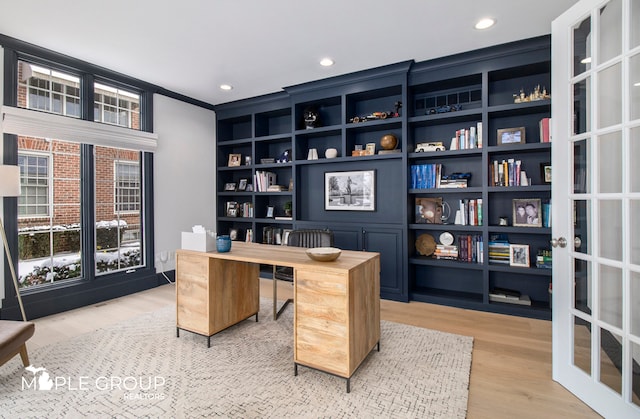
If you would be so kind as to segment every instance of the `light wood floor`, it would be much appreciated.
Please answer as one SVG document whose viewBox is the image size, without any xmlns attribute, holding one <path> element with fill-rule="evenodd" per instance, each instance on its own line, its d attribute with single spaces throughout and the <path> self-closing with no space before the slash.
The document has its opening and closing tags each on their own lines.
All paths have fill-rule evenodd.
<svg viewBox="0 0 640 419">
<path fill-rule="evenodd" d="M 381 300 L 381 318 L 386 320 L 474 337 L 474 342 L 467 418 L 599 418 L 596 413 L 551 378 L 551 322 L 440 306 L 416 302 L 403 303 Z M 36 334 L 28 343 L 29 350 L 59 341 L 169 305 L 175 303 L 175 290 L 173 285 L 167 284 L 154 289 L 91 306 L 35 320 L 36 324 Z M 261 296 L 268 297 L 273 294 L 271 280 L 261 280 Z M 278 297 L 283 299 L 291 295 L 292 288 L 290 283 L 280 283 Z M 357 391 L 355 381 L 353 391 Z"/>
</svg>

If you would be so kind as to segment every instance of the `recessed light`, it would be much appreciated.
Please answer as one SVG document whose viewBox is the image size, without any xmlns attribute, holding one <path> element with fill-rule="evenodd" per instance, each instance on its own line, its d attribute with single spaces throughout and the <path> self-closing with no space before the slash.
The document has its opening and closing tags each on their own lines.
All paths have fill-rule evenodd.
<svg viewBox="0 0 640 419">
<path fill-rule="evenodd" d="M 496 20 L 492 18 L 482 18 L 484 19 L 480 19 L 475 25 L 475 29 L 482 30 L 487 29 L 493 26 L 496 22 Z"/>
<path fill-rule="evenodd" d="M 223 90 L 228 91 L 233 89 L 233 86 L 232 86 L 228 84 L 222 84 L 219 86 L 221 90 Z"/>
<path fill-rule="evenodd" d="M 331 66 L 335 63 L 334 62 L 331 58 L 324 58 L 320 60 L 320 65 L 324 66 L 326 67 Z"/>
</svg>

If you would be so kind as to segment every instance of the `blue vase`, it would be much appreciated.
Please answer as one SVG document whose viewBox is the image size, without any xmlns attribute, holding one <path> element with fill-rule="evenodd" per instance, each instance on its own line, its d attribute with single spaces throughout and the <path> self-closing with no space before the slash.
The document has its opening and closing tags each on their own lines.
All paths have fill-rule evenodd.
<svg viewBox="0 0 640 419">
<path fill-rule="evenodd" d="M 221 253 L 228 252 L 230 251 L 231 247 L 231 240 L 229 235 L 220 235 L 222 236 L 218 236 L 216 240 L 217 252 Z"/>
</svg>

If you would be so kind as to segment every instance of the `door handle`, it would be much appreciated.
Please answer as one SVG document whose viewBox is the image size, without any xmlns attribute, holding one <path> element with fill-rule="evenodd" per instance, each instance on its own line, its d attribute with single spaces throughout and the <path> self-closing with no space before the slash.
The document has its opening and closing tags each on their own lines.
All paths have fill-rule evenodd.
<svg viewBox="0 0 640 419">
<path fill-rule="evenodd" d="M 555 247 L 565 248 L 567 244 L 567 242 L 566 238 L 562 237 L 558 238 L 555 238 L 551 239 L 550 244 L 551 242 L 552 247 L 557 248 Z"/>
<path fill-rule="evenodd" d="M 578 249 L 579 248 L 581 247 L 582 243 L 581 238 L 577 236 L 574 239 L 574 248 Z"/>
</svg>

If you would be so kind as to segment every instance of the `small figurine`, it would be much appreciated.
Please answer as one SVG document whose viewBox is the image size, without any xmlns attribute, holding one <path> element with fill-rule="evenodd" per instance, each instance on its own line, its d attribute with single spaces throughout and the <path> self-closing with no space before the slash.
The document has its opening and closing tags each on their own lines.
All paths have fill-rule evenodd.
<svg viewBox="0 0 640 419">
<path fill-rule="evenodd" d="M 320 116 L 319 113 L 315 107 L 310 106 L 305 108 L 303 112 L 304 123 L 306 129 L 312 129 L 321 126 Z"/>
<path fill-rule="evenodd" d="M 283 151 L 282 153 L 276 161 L 278 163 L 286 163 L 292 161 L 290 160 L 290 156 L 291 150 L 286 149 L 288 150 Z"/>
</svg>

